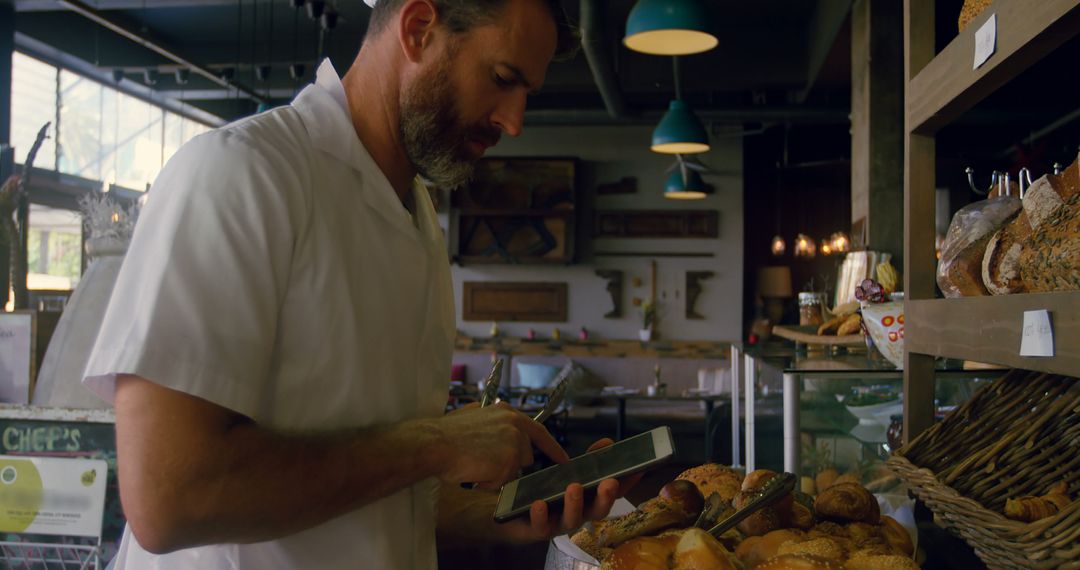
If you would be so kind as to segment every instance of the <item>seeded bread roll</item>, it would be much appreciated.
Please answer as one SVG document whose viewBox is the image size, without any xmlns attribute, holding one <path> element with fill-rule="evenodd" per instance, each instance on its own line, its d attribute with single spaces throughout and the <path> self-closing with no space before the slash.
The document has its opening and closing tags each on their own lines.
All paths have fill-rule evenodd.
<svg viewBox="0 0 1080 570">
<path fill-rule="evenodd" d="M 880 522 L 880 511 L 876 498 L 868 491 L 860 485 L 852 483 L 840 483 L 832 486 L 815 498 L 814 509 L 817 515 L 826 519 L 843 522 L 864 522 L 876 524 Z"/>
<path fill-rule="evenodd" d="M 773 558 L 757 566 L 757 570 L 843 570 L 844 566 L 840 563 L 829 559 L 807 554 L 784 554 Z"/>
</svg>

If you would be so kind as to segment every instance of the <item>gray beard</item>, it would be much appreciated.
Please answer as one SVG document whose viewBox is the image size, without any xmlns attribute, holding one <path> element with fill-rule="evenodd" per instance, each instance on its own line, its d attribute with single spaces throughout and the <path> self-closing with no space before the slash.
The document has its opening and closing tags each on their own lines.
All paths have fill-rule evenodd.
<svg viewBox="0 0 1080 570">
<path fill-rule="evenodd" d="M 464 157 L 462 148 L 465 142 L 465 129 L 459 125 L 449 92 L 448 76 L 444 67 L 432 71 L 432 77 L 420 79 L 407 91 L 403 94 L 399 127 L 406 156 L 415 169 L 425 178 L 442 188 L 454 189 L 467 183 L 472 177 L 475 166 L 473 162 Z M 418 84 L 425 84 L 429 89 L 419 88 Z"/>
</svg>

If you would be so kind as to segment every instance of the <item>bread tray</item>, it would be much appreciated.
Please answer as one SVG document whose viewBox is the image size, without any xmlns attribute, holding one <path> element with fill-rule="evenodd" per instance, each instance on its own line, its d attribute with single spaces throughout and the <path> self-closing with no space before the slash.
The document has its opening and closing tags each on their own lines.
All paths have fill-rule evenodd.
<svg viewBox="0 0 1080 570">
<path fill-rule="evenodd" d="M 858 347 L 865 347 L 865 341 L 862 334 L 857 334 L 840 336 L 832 335 L 816 335 L 817 326 L 786 326 L 778 325 L 773 327 L 772 332 L 776 336 L 801 343 L 819 345 Z"/>
</svg>

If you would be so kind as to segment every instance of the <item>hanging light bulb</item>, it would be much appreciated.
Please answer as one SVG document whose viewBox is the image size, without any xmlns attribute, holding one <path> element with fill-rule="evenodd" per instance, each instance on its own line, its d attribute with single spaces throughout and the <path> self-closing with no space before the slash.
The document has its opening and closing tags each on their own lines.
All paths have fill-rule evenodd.
<svg viewBox="0 0 1080 570">
<path fill-rule="evenodd" d="M 819 250 L 823 256 L 828 256 L 834 253 L 834 249 L 829 240 L 823 239 L 821 242 Z"/>
<path fill-rule="evenodd" d="M 784 239 L 779 235 L 775 235 L 772 239 L 770 247 L 771 252 L 773 256 L 779 257 L 784 255 L 786 251 L 786 244 Z"/>
<path fill-rule="evenodd" d="M 706 197 L 709 192 L 709 188 L 705 183 L 700 174 L 693 170 L 685 167 L 674 169 L 668 178 L 665 187 L 665 198 L 685 200 L 702 199 Z"/>
<path fill-rule="evenodd" d="M 794 243 L 794 255 L 797 257 L 801 257 L 812 258 L 816 256 L 816 246 L 814 241 L 804 234 L 799 233 L 796 237 Z"/>
<path fill-rule="evenodd" d="M 843 232 L 836 232 L 830 237 L 829 242 L 834 253 L 844 253 L 850 251 L 851 247 L 851 242 L 847 235 Z"/>
<path fill-rule="evenodd" d="M 674 100 L 670 102 L 669 108 L 653 132 L 651 150 L 658 153 L 669 154 L 694 154 L 706 152 L 710 149 L 708 134 L 701 122 L 686 103 L 680 100 Z"/>
</svg>

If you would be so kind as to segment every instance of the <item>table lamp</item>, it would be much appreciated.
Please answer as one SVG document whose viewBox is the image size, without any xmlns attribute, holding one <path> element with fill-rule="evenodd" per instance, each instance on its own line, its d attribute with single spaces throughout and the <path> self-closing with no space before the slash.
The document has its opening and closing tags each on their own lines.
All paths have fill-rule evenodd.
<svg viewBox="0 0 1080 570">
<path fill-rule="evenodd" d="M 774 325 L 779 324 L 783 316 L 784 309 L 783 305 L 784 299 L 793 297 L 791 269 L 786 266 L 770 266 L 759 269 L 757 293 L 763 300 L 765 305 L 765 315 Z"/>
</svg>

